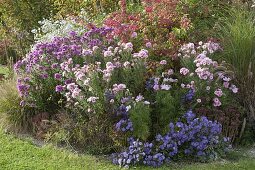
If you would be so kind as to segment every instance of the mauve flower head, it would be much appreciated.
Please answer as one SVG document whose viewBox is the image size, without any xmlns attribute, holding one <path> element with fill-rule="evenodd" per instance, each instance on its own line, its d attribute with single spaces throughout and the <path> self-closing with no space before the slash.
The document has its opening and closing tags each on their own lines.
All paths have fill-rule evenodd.
<svg viewBox="0 0 255 170">
<path fill-rule="evenodd" d="M 62 92 L 64 89 L 65 88 L 61 85 L 57 85 L 55 89 L 56 92 Z"/>
<path fill-rule="evenodd" d="M 54 77 L 56 80 L 60 80 L 62 77 L 62 75 L 58 73 L 57 72 L 54 76 Z"/>
<path fill-rule="evenodd" d="M 152 48 L 152 43 L 151 42 L 147 42 L 146 45 L 147 48 Z"/>
<path fill-rule="evenodd" d="M 144 49 L 143 49 L 138 53 L 138 57 L 142 58 L 143 59 L 149 58 L 148 57 L 148 51 Z"/>
<path fill-rule="evenodd" d="M 140 94 L 136 97 L 135 101 L 137 102 L 141 102 L 140 101 L 144 100 L 144 97 Z"/>
<path fill-rule="evenodd" d="M 137 33 L 135 32 L 134 31 L 131 35 L 131 38 L 136 38 L 137 37 Z"/>
<path fill-rule="evenodd" d="M 41 73 L 41 78 L 43 79 L 47 79 L 48 78 L 48 74 L 47 73 L 43 73 L 42 75 Z"/>
<path fill-rule="evenodd" d="M 221 106 L 222 103 L 221 102 L 219 99 L 219 97 L 218 99 L 217 97 L 213 99 L 213 104 L 216 108 L 217 107 Z"/>
<path fill-rule="evenodd" d="M 58 63 L 53 63 L 51 66 L 52 69 L 54 69 L 58 68 Z"/>
<path fill-rule="evenodd" d="M 133 49 L 133 44 L 130 42 L 126 43 L 124 46 L 124 50 L 131 52 Z"/>
<path fill-rule="evenodd" d="M 230 91 L 231 89 L 233 93 L 238 93 L 238 89 L 239 90 L 235 85 L 231 85 L 231 87 L 229 87 Z"/>
</svg>

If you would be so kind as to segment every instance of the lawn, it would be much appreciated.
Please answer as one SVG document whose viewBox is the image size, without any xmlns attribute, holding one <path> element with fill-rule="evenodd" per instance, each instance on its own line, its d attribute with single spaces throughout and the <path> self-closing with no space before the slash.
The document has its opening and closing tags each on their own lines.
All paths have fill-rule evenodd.
<svg viewBox="0 0 255 170">
<path fill-rule="evenodd" d="M 20 139 L 12 135 L 6 134 L 1 131 L 0 134 L 0 169 L 3 170 L 56 170 L 94 170 L 105 170 L 109 169 L 110 170 L 119 169 L 119 167 L 113 165 L 109 162 L 105 160 L 89 155 L 78 154 L 62 149 L 56 148 L 50 145 L 46 145 L 42 147 L 35 146 L 31 139 Z M 233 170 L 242 169 L 251 170 L 255 169 L 255 159 L 248 157 L 243 157 L 238 160 L 234 162 L 224 161 L 214 163 L 204 164 L 194 164 L 190 165 L 186 164 L 182 165 L 178 164 L 173 164 L 170 166 L 164 166 L 160 168 L 161 170 L 165 169 L 202 170 L 229 170 Z M 146 167 L 136 167 L 136 169 L 153 169 Z"/>
</svg>

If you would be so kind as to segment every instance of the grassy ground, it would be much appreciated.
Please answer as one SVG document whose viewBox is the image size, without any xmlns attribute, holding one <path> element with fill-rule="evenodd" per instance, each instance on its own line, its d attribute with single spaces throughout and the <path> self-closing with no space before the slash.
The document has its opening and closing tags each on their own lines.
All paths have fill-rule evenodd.
<svg viewBox="0 0 255 170">
<path fill-rule="evenodd" d="M 49 145 L 41 147 L 34 146 L 31 140 L 18 139 L 12 135 L 6 134 L 0 131 L 0 169 L 3 170 L 108 170 L 112 170 L 119 169 L 119 167 L 113 165 L 109 162 L 89 155 L 79 155 L 68 151 L 63 149 L 59 149 Z M 166 169 L 193 170 L 239 170 L 237 169 L 254 170 L 255 168 L 255 159 L 250 157 L 243 157 L 234 162 L 224 161 L 219 162 L 215 163 L 203 164 L 194 164 L 190 165 L 186 164 L 182 165 L 178 164 L 173 164 L 169 167 L 165 166 L 160 168 L 161 170 Z M 136 167 L 136 169 L 153 169 L 146 167 Z"/>
</svg>

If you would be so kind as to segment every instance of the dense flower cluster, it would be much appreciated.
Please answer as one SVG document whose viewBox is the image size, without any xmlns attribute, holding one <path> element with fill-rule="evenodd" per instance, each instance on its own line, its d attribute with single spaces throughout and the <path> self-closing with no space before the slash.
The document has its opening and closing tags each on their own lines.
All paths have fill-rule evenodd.
<svg viewBox="0 0 255 170">
<path fill-rule="evenodd" d="M 205 117 L 197 118 L 192 111 L 188 111 L 178 122 L 169 124 L 169 132 L 165 135 L 157 135 L 153 143 L 144 143 L 138 140 L 131 139 L 129 147 L 126 151 L 116 155 L 114 155 L 113 162 L 121 166 L 127 166 L 136 164 L 141 163 L 147 165 L 156 167 L 161 165 L 165 162 L 168 162 L 178 155 L 183 154 L 187 156 L 204 157 L 212 157 L 214 153 L 212 150 L 222 145 L 222 141 L 224 143 L 224 147 L 228 147 L 227 146 L 228 139 L 221 139 L 221 131 L 222 129 L 221 124 L 209 120 Z"/>
<path fill-rule="evenodd" d="M 81 79 L 88 68 L 86 65 L 81 68 L 77 66 L 83 57 L 90 56 L 93 52 L 84 48 L 93 47 L 100 44 L 104 48 L 103 44 L 106 44 L 111 40 L 106 38 L 107 34 L 111 32 L 113 29 L 104 27 L 102 28 L 94 28 L 89 31 L 85 32 L 81 37 L 76 32 L 72 31 L 70 32 L 68 37 L 55 37 L 53 41 L 47 42 L 41 42 L 36 44 L 31 52 L 24 59 L 17 62 L 14 67 L 16 71 L 20 76 L 18 80 L 18 88 L 21 96 L 27 96 L 28 93 L 32 93 L 36 90 L 40 90 L 42 84 L 46 84 L 52 81 L 52 85 L 55 85 L 54 89 L 58 92 L 62 92 L 66 88 L 72 92 L 71 96 L 77 97 L 80 91 L 77 86 L 73 83 L 74 79 L 65 79 L 65 75 L 69 72 L 73 71 L 78 79 Z M 77 61 L 75 68 L 71 68 L 71 66 L 75 62 L 72 60 L 79 60 L 80 57 L 80 61 Z M 60 81 L 65 81 L 65 87 L 60 85 Z M 27 76 L 32 76 L 28 81 Z"/>
<path fill-rule="evenodd" d="M 224 98 L 229 92 L 236 93 L 238 92 L 238 88 L 233 84 L 231 82 L 231 75 L 226 74 L 226 72 L 222 71 L 216 71 L 220 68 L 227 69 L 224 65 L 224 63 L 221 64 L 213 60 L 208 56 L 220 50 L 221 49 L 219 44 L 211 41 L 207 42 L 208 43 L 199 42 L 197 46 L 195 44 L 191 43 L 186 44 L 181 47 L 179 55 L 183 64 L 186 67 L 180 68 L 180 72 L 182 75 L 187 77 L 188 82 L 184 83 L 183 81 L 182 86 L 184 88 L 189 88 L 193 89 L 195 93 L 200 93 L 197 99 L 198 103 L 202 103 L 200 96 L 202 97 L 204 93 L 211 98 L 210 102 L 212 102 L 213 106 L 218 107 L 222 106 L 221 97 L 223 101 Z"/>
</svg>

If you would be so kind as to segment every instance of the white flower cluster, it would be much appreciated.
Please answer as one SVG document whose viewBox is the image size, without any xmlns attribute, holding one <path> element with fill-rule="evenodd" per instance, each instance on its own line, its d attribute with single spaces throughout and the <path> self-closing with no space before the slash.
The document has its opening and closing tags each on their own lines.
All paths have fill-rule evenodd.
<svg viewBox="0 0 255 170">
<path fill-rule="evenodd" d="M 54 20 L 45 19 L 41 21 L 39 21 L 39 23 L 41 26 L 41 27 L 37 29 L 34 29 L 30 32 L 34 33 L 34 38 L 36 42 L 47 42 L 52 41 L 54 37 L 63 37 L 68 35 L 71 31 L 75 31 L 78 35 L 86 31 L 85 30 L 84 26 L 78 23 L 71 19 L 60 20 L 52 21 Z"/>
</svg>

